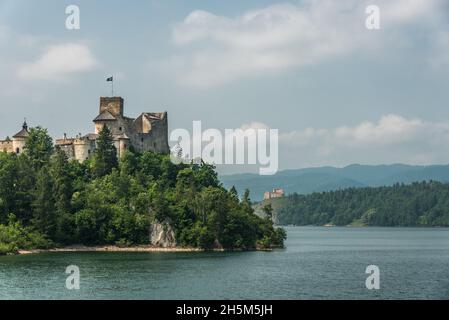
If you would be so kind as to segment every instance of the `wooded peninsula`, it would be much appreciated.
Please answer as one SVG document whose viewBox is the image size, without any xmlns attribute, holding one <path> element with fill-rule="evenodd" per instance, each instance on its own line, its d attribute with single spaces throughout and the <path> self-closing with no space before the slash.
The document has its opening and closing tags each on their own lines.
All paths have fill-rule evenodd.
<svg viewBox="0 0 449 320">
<path fill-rule="evenodd" d="M 146 152 L 140 154 L 129 150 L 119 160 L 109 129 L 105 126 L 99 135 L 95 152 L 92 158 L 84 162 L 69 161 L 64 151 L 54 147 L 53 142 L 46 129 L 38 127 L 31 129 L 23 152 L 19 154 L 0 152 L 0 254 L 14 254 L 21 250 L 48 249 L 73 245 L 130 247 L 151 244 L 151 228 L 160 225 L 159 231 L 172 234 L 175 248 L 190 248 L 236 250 L 265 249 L 283 247 L 286 234 L 282 228 L 275 228 L 271 218 L 261 218 L 254 214 L 247 189 L 240 198 L 235 188 L 227 190 L 222 187 L 214 167 L 208 164 L 173 164 L 169 155 Z"/>
</svg>

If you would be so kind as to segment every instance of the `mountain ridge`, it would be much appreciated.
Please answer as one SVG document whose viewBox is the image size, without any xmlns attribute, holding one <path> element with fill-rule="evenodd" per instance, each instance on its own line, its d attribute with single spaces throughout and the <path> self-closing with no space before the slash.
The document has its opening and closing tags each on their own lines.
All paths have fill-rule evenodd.
<svg viewBox="0 0 449 320">
<path fill-rule="evenodd" d="M 370 165 L 352 164 L 341 168 L 329 166 L 297 169 L 292 169 L 281 171 L 272 176 L 262 176 L 255 174 L 246 173 L 244 174 L 224 175 L 220 177 L 224 187 L 228 189 L 234 186 L 241 195 L 247 187 L 251 192 L 251 197 L 253 201 L 259 201 L 263 199 L 263 192 L 271 190 L 275 188 L 283 188 L 287 194 L 295 193 L 304 194 L 308 194 L 316 192 L 331 191 L 352 187 L 371 187 L 388 186 L 398 183 L 408 184 L 419 181 L 433 180 L 443 182 L 449 182 L 449 165 L 429 165 L 425 166 L 400 164 L 382 165 Z"/>
</svg>

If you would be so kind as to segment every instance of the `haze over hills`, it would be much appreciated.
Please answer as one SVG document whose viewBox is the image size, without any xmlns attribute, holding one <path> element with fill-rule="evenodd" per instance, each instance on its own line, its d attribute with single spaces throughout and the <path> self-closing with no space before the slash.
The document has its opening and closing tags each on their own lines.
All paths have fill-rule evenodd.
<svg viewBox="0 0 449 320">
<path fill-rule="evenodd" d="M 400 164 L 371 166 L 369 165 L 359 165 L 355 164 L 343 168 L 327 167 L 310 168 L 282 171 L 273 176 L 262 176 L 255 174 L 241 174 L 225 176 L 220 176 L 224 186 L 229 189 L 234 185 L 240 194 L 248 187 L 251 191 L 251 199 L 254 201 L 259 201 L 263 199 L 263 192 L 270 191 L 275 188 L 284 188 L 287 195 L 295 192 L 301 194 L 309 194 L 315 192 L 330 191 L 352 187 L 369 187 L 388 186 L 397 183 L 403 183 L 407 184 L 418 181 L 433 180 L 443 182 L 449 182 L 449 165 L 416 166 Z"/>
</svg>

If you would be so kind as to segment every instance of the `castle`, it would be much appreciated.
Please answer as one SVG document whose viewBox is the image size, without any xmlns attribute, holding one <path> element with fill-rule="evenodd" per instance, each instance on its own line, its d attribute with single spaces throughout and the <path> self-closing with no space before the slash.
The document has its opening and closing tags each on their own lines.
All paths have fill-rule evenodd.
<svg viewBox="0 0 449 320">
<path fill-rule="evenodd" d="M 283 198 L 285 195 L 285 193 L 283 189 L 275 189 L 271 192 L 265 192 L 264 195 L 264 200 L 267 200 L 277 198 Z"/>
<path fill-rule="evenodd" d="M 148 112 L 143 113 L 137 118 L 129 118 L 124 115 L 124 101 L 122 97 L 100 97 L 99 115 L 93 120 L 94 124 L 95 132 L 84 135 L 79 134 L 74 138 L 69 138 L 64 133 L 64 138 L 56 140 L 56 147 L 61 149 L 67 154 L 68 158 L 82 162 L 88 159 L 93 155 L 96 148 L 96 141 L 101 130 L 106 125 L 111 132 L 117 152 L 119 157 L 123 156 L 126 151 L 131 148 L 138 152 L 151 151 L 157 153 L 170 153 L 168 141 L 168 117 L 167 112 L 162 112 L 158 113 Z M 12 140 L 8 138 L 4 141 L 0 141 L 1 151 L 20 153 L 22 151 L 28 136 L 28 127 L 25 121 L 22 131 L 13 136 Z"/>
</svg>

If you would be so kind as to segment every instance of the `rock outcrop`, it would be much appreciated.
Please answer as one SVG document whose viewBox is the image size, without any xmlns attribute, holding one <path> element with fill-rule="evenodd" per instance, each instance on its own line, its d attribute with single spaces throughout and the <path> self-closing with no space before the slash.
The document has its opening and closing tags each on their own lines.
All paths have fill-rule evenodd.
<svg viewBox="0 0 449 320">
<path fill-rule="evenodd" d="M 168 222 L 158 223 L 160 222 L 153 222 L 150 228 L 150 237 L 151 245 L 156 247 L 167 248 L 171 248 L 176 247 L 176 243 L 175 234 L 173 229 Z"/>
</svg>

